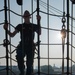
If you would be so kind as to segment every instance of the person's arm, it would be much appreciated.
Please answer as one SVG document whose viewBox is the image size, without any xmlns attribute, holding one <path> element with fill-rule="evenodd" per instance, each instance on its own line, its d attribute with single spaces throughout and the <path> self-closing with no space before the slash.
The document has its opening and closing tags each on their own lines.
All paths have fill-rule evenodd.
<svg viewBox="0 0 75 75">
<path fill-rule="evenodd" d="M 8 29 L 8 24 L 4 24 L 3 28 L 6 30 L 7 30 L 8 35 L 11 37 L 13 37 L 17 34 L 18 30 L 16 30 L 12 32 L 11 33 Z"/>
</svg>

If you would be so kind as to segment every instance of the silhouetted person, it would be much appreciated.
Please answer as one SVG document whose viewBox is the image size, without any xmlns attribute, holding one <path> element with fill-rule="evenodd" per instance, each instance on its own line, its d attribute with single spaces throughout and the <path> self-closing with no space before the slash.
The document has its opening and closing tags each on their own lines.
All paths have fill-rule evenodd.
<svg viewBox="0 0 75 75">
<path fill-rule="evenodd" d="M 20 32 L 20 36 L 21 40 L 18 46 L 17 47 L 16 53 L 17 53 L 16 57 L 18 65 L 18 67 L 20 71 L 20 75 L 24 75 L 24 67 L 25 69 L 24 62 L 24 58 L 26 55 L 26 67 L 27 65 L 26 75 L 31 75 L 32 74 L 32 70 L 34 55 L 35 46 L 34 41 L 34 32 L 38 33 L 40 35 L 41 34 L 41 30 L 40 25 L 37 25 L 30 22 L 30 17 L 31 19 L 29 11 L 26 10 L 24 13 L 23 17 L 24 19 L 24 23 L 20 24 L 19 24 L 15 27 L 15 31 L 11 32 L 8 30 L 8 24 L 4 24 L 4 29 L 7 29 L 7 33 L 11 36 L 9 37 L 13 37 L 19 32 Z M 38 20 L 39 20 L 40 22 L 41 18 L 38 14 L 37 19 Z M 38 30 L 39 27 L 39 32 Z"/>
</svg>

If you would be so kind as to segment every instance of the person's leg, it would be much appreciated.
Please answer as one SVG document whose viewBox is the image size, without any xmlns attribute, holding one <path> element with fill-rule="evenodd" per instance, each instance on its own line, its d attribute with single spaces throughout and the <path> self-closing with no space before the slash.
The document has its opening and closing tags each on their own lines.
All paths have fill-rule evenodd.
<svg viewBox="0 0 75 75">
<path fill-rule="evenodd" d="M 20 44 L 17 48 L 17 52 L 15 53 L 17 53 L 16 57 L 18 65 L 19 71 L 20 69 L 20 75 L 24 75 L 24 67 L 25 69 L 24 62 L 24 54 L 23 54 L 21 45 Z"/>
<path fill-rule="evenodd" d="M 27 51 L 27 57 L 26 64 L 27 66 L 26 75 L 32 75 L 33 67 L 34 55 L 34 49 L 31 47 L 29 47 Z"/>
</svg>

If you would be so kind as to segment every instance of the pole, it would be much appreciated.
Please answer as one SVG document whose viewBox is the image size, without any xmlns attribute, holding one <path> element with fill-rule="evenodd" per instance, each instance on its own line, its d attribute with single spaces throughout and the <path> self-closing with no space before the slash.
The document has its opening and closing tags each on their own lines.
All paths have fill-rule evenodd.
<svg viewBox="0 0 75 75">
<path fill-rule="evenodd" d="M 67 75 L 69 75 L 69 0 L 67 0 Z"/>
<path fill-rule="evenodd" d="M 8 65 L 8 43 L 7 39 L 8 41 L 7 30 L 5 30 L 6 42 L 6 73 L 7 71 L 6 75 L 8 75 L 8 68 L 9 70 Z M 4 4 L 5 14 L 5 24 L 7 24 L 7 0 L 4 0 Z"/>
<path fill-rule="evenodd" d="M 40 45 L 39 47 L 40 43 L 39 40 L 40 38 L 38 33 L 38 74 L 39 75 L 40 75 Z M 37 15 L 39 15 L 39 0 L 37 0 Z M 39 33 L 39 30 L 40 20 L 37 20 L 38 30 Z"/>
</svg>

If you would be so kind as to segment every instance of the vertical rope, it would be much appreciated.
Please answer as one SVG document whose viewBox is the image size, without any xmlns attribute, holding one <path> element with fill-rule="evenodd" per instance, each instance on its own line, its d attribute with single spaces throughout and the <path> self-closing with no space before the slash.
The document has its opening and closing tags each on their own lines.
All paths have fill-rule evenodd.
<svg viewBox="0 0 75 75">
<path fill-rule="evenodd" d="M 9 75 L 8 71 L 9 73 L 8 69 L 9 70 L 8 64 L 9 66 L 8 57 L 8 43 L 7 45 L 8 41 L 7 42 L 8 39 L 7 30 L 5 30 L 6 43 L 6 75 Z M 7 24 L 7 0 L 4 0 L 4 4 L 5 14 L 5 24 Z"/>
<path fill-rule="evenodd" d="M 40 75 L 40 45 L 39 38 L 40 40 L 39 33 L 37 37 L 38 39 L 38 75 Z M 37 15 L 39 15 L 39 0 L 37 0 Z M 40 24 L 40 21 L 38 19 L 37 21 L 37 25 L 41 25 Z M 39 31 L 39 26 L 38 27 L 38 33 Z"/>
<path fill-rule="evenodd" d="M 48 37 L 48 75 L 49 73 L 49 0 L 47 0 L 47 14 L 48 12 L 47 17 L 47 23 L 48 31 L 47 29 Z"/>
<path fill-rule="evenodd" d="M 71 3 L 71 18 L 72 16 L 71 21 L 71 30 L 72 33 L 73 32 L 73 3 Z M 71 33 L 71 44 L 72 45 L 73 45 L 73 34 Z M 72 59 L 73 49 L 73 48 L 71 45 L 71 61 Z M 72 61 L 71 62 L 71 75 L 72 73 Z"/>
<path fill-rule="evenodd" d="M 33 13 L 33 0 L 31 0 L 31 12 Z M 33 14 L 32 15 L 32 24 L 33 22 Z"/>
<path fill-rule="evenodd" d="M 62 38 L 62 75 L 64 75 L 64 47 L 65 39 Z"/>
<path fill-rule="evenodd" d="M 11 37 L 9 37 L 10 45 L 10 68 L 12 71 L 12 62 L 11 57 L 12 59 L 11 50 Z M 8 10 L 9 18 L 9 31 L 11 31 L 10 22 L 10 11 L 9 11 Z M 10 0 L 8 0 L 8 9 L 10 10 L 10 4 Z M 10 74 L 12 75 L 12 73 Z"/>
<path fill-rule="evenodd" d="M 62 75 L 64 75 L 64 51 L 65 39 L 66 38 L 62 37 Z M 63 16 L 62 21 L 63 25 L 62 26 L 62 30 L 65 29 L 65 19 L 66 21 L 65 16 L 65 0 L 63 0 Z M 63 35 L 63 34 L 62 33 L 62 35 Z"/>
<path fill-rule="evenodd" d="M 67 75 L 69 75 L 69 0 L 67 0 Z"/>
<path fill-rule="evenodd" d="M 33 0 L 31 0 L 31 12 L 33 13 Z M 33 42 L 32 43 L 32 53 L 33 53 L 33 49 L 34 45 L 33 47 Z M 33 64 L 32 67 L 32 73 L 34 73 L 33 70 Z M 32 24 L 33 22 L 33 14 L 32 15 Z M 33 26 L 32 28 L 32 34 L 33 32 Z M 32 40 L 33 40 L 33 36 L 32 35 Z M 34 57 L 33 60 L 34 62 Z M 34 56 L 35 55 L 33 55 L 33 56 Z"/>
</svg>

